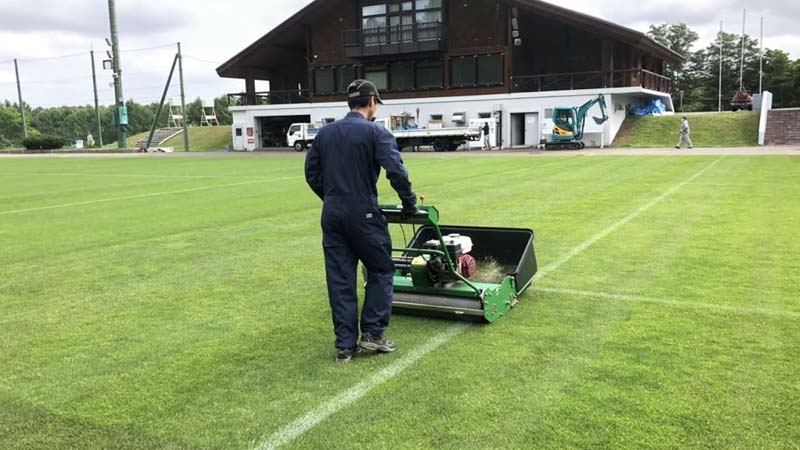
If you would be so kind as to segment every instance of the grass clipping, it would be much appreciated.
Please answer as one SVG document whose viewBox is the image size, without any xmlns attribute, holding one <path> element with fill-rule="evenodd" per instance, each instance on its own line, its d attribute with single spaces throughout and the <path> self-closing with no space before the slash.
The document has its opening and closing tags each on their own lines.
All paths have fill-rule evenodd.
<svg viewBox="0 0 800 450">
<path fill-rule="evenodd" d="M 500 284 L 507 275 L 508 272 L 506 267 L 502 266 L 498 261 L 493 258 L 488 258 L 477 261 L 476 267 L 477 266 L 475 275 L 469 279 L 472 281 L 484 283 Z"/>
</svg>

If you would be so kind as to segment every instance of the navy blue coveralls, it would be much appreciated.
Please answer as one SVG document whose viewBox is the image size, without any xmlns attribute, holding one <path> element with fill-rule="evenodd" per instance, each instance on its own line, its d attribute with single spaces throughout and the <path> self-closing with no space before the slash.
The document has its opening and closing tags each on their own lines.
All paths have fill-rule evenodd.
<svg viewBox="0 0 800 450">
<path fill-rule="evenodd" d="M 382 336 L 388 326 L 391 314 L 394 268 L 391 252 L 391 240 L 386 221 L 378 207 L 376 185 L 383 167 L 392 186 L 398 193 L 404 206 L 411 207 L 417 203 L 394 136 L 384 128 L 369 121 L 361 113 L 351 112 L 343 119 L 321 128 L 307 154 L 305 170 L 307 182 L 311 188 L 323 201 L 321 221 L 327 283 L 336 339 L 335 345 L 339 350 L 356 348 L 359 328 L 357 289 L 357 264 L 360 259 L 368 271 L 364 305 L 361 316 L 361 332 L 375 336 Z"/>
</svg>

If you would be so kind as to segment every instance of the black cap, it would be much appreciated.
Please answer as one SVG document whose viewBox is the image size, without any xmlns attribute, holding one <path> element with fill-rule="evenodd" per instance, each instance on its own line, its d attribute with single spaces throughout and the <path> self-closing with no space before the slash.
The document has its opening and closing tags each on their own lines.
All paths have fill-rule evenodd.
<svg viewBox="0 0 800 450">
<path fill-rule="evenodd" d="M 352 99 L 366 97 L 375 97 L 378 104 L 383 104 L 376 86 L 371 81 L 360 79 L 354 81 L 348 86 L 347 91 L 348 99 Z"/>
</svg>

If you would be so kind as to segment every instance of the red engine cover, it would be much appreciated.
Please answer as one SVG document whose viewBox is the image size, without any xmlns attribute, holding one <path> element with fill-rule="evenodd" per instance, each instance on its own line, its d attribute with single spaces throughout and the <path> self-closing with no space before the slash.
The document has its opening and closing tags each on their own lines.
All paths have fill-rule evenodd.
<svg viewBox="0 0 800 450">
<path fill-rule="evenodd" d="M 466 255 L 462 255 L 459 260 L 460 272 L 462 276 L 468 279 L 475 275 L 476 271 L 476 262 L 475 258 L 468 254 Z"/>
</svg>

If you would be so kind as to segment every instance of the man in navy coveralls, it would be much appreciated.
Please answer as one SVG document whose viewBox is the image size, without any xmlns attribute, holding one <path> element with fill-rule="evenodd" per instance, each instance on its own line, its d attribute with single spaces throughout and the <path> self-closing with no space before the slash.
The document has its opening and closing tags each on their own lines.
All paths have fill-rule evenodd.
<svg viewBox="0 0 800 450">
<path fill-rule="evenodd" d="M 381 100 L 376 86 L 369 81 L 355 80 L 348 88 L 347 93 L 350 112 L 345 118 L 321 128 L 307 154 L 305 170 L 307 182 L 311 188 L 323 201 L 321 222 L 328 292 L 336 338 L 337 362 L 349 362 L 355 352 L 362 349 L 383 352 L 393 352 L 397 347 L 384 336 L 391 317 L 394 265 L 392 261 L 391 241 L 386 220 L 379 209 L 376 186 L 382 167 L 402 202 L 404 214 L 411 215 L 417 211 L 416 200 L 394 136 L 389 131 L 373 122 Z M 362 338 L 358 339 L 359 327 L 357 289 L 357 261 L 364 263 L 368 273 L 360 325 Z"/>
</svg>

